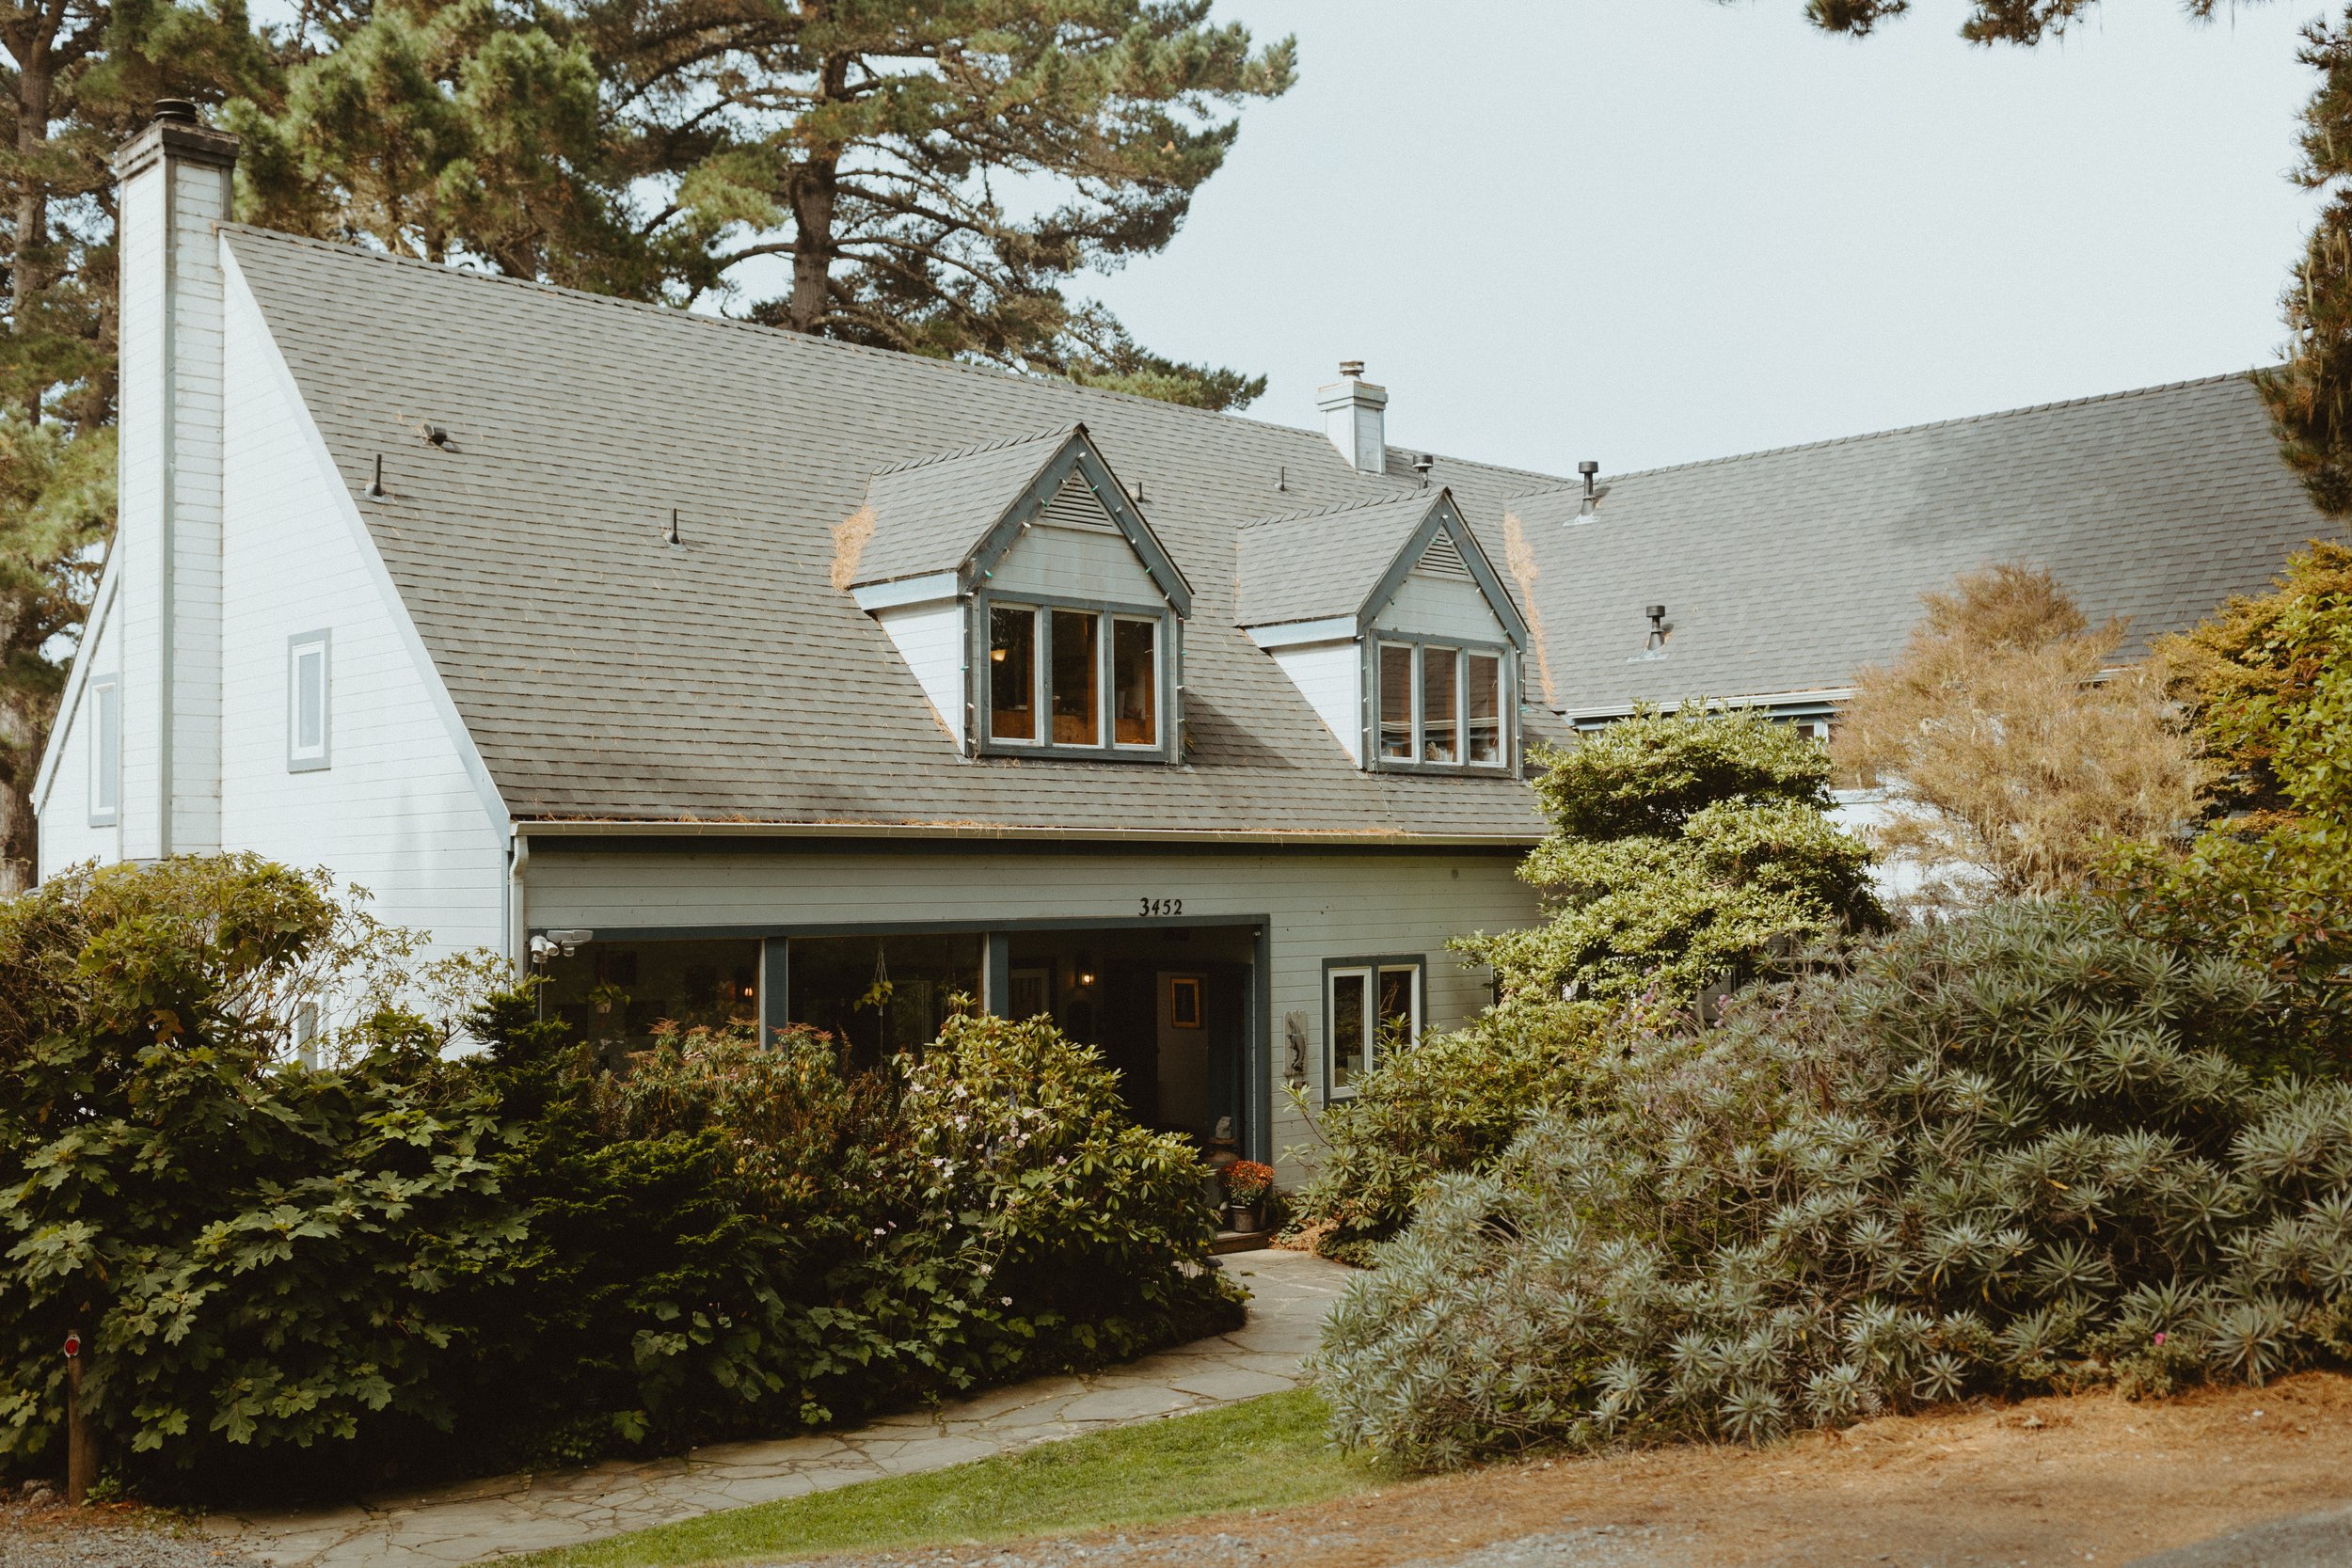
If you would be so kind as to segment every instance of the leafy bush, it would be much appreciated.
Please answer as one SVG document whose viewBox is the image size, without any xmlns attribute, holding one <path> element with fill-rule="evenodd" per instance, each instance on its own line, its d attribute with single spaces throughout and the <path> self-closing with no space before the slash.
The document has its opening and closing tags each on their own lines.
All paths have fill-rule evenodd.
<svg viewBox="0 0 2352 1568">
<path fill-rule="evenodd" d="M 61 1447 L 64 1332 L 86 1335 L 86 1404 L 110 1460 L 151 1489 L 200 1495 L 389 1474 L 479 1469 L 793 1429 L 1029 1372 L 1071 1369 L 1238 1322 L 1237 1295 L 1209 1268 L 1197 1164 L 1184 1144 L 1128 1125 L 1108 1069 L 1044 1024 L 959 1019 L 937 1048 L 872 1074 L 844 1075 L 830 1044 L 804 1035 L 770 1053 L 735 1035 L 674 1036 L 616 1080 L 519 992 L 488 995 L 469 1015 L 483 1054 L 444 1059 L 455 1022 L 402 1011 L 391 970 L 363 962 L 373 929 L 340 905 L 323 880 L 237 856 L 73 872 L 0 911 L 0 1467 L 28 1468 Z M 286 1060 L 299 1010 L 342 1001 L 325 1070 Z"/>
<path fill-rule="evenodd" d="M 117 1452 L 186 1465 L 223 1449 L 299 1449 L 351 1440 L 364 1424 L 406 1429 L 448 1424 L 466 1325 L 447 1306 L 453 1278 L 499 1271 L 511 1263 L 516 1215 L 498 1189 L 495 1098 L 437 1060 L 437 1038 L 418 1021 L 375 1017 L 376 1039 L 349 1071 L 309 1072 L 278 1065 L 293 979 L 345 926 L 323 881 L 239 858 L 69 873 L 0 911 L 0 1462 L 22 1465 L 61 1440 L 65 1331 L 77 1326 L 92 1348 L 87 1396 Z"/>
<path fill-rule="evenodd" d="M 1797 1424 L 1832 1425 L 1979 1392 L 2063 1389 L 2108 1382 L 2139 1393 L 2192 1377 L 2259 1379 L 2352 1353 L 2352 1085 L 2291 1075 L 2296 1027 L 2278 1015 L 2279 987 L 2257 966 L 2134 938 L 2096 902 L 2003 907 L 1957 925 L 1909 930 L 1867 947 L 1844 975 L 1819 974 L 1739 997 L 1716 1030 L 1642 1033 L 1596 1059 L 1590 1110 L 1534 1120 L 1491 1174 L 1444 1178 L 1375 1274 L 1355 1281 L 1328 1324 L 1316 1365 L 1342 1442 L 1432 1465 L 1538 1440 L 1581 1447 L 1686 1437 L 1761 1440 Z"/>
<path fill-rule="evenodd" d="M 1868 885 L 1867 847 L 1828 820 L 1830 763 L 1819 744 L 1756 710 L 1722 710 L 1692 702 L 1671 716 L 1645 710 L 1548 756 L 1548 770 L 1534 786 L 1554 829 L 1520 869 L 1523 879 L 1547 890 L 1552 909 L 1546 924 L 1531 929 L 1469 938 L 1455 944 L 1495 968 L 1506 995 L 1623 1000 L 1649 994 L 1688 1005 L 1710 982 L 1746 977 L 1775 942 L 1806 945 L 1849 930 L 1876 929 L 1885 919 Z"/>
<path fill-rule="evenodd" d="M 1590 1053 L 1613 1012 L 1595 1004 L 1551 1004 L 1525 1001 L 1486 1011 L 1461 1029 L 1386 1044 L 1350 1099 L 1334 1101 L 1320 1113 L 1316 1174 L 1295 1196 L 1295 1222 L 1313 1231 L 1318 1254 L 1361 1267 L 1376 1262 L 1377 1244 L 1404 1229 L 1422 1193 L 1441 1174 L 1487 1170 L 1539 1109 L 1570 1103 L 1590 1067 Z"/>
</svg>

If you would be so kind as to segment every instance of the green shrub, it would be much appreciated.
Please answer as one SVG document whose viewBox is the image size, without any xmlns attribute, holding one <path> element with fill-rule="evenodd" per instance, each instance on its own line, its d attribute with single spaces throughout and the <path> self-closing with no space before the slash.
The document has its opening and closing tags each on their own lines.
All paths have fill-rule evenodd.
<svg viewBox="0 0 2352 1568">
<path fill-rule="evenodd" d="M 64 1419 L 63 1336 L 78 1326 L 87 1345 L 85 1403 L 108 1461 L 151 1493 L 203 1497 L 505 1467 L 803 1428 L 1027 1373 L 1084 1366 L 1238 1322 L 1237 1294 L 1210 1268 L 1197 1164 L 1183 1143 L 1132 1127 L 1100 1057 L 1041 1024 L 962 1018 L 930 1053 L 846 1076 L 830 1043 L 800 1035 L 770 1053 L 735 1035 L 672 1036 L 615 1080 L 525 992 L 493 992 L 464 1015 L 482 1053 L 444 1057 L 458 1022 L 402 1010 L 402 998 L 465 987 L 398 974 L 414 942 L 342 908 L 323 879 L 230 856 L 73 872 L 0 908 L 0 1470 L 55 1463 Z M 324 1070 L 291 1061 L 292 1024 L 309 1007 L 334 1011 Z"/>
<path fill-rule="evenodd" d="M 1645 709 L 1545 757 L 1549 768 L 1534 786 L 1553 830 L 1521 867 L 1521 878 L 1546 890 L 1549 917 L 1535 928 L 1467 938 L 1455 945 L 1495 968 L 1506 996 L 1620 1000 L 1648 996 L 1688 1006 L 1712 982 L 1748 979 L 1775 944 L 1807 945 L 1851 931 L 1880 928 L 1886 920 L 1869 886 L 1867 847 L 1831 823 L 1830 760 L 1821 746 L 1758 710 L 1725 710 L 1692 701 L 1671 716 Z"/>
<path fill-rule="evenodd" d="M 1589 1054 L 1615 1011 L 1597 1005 L 1517 1001 L 1481 1015 L 1460 1030 L 1428 1034 L 1418 1042 L 1385 1045 L 1351 1098 L 1332 1102 L 1319 1116 L 1316 1174 L 1294 1197 L 1295 1222 L 1315 1229 L 1314 1249 L 1321 1255 L 1362 1267 L 1376 1262 L 1377 1244 L 1404 1229 L 1421 1195 L 1439 1175 L 1485 1171 L 1503 1153 L 1532 1115 L 1571 1102 L 1590 1068 Z"/>
<path fill-rule="evenodd" d="M 1885 939 L 1856 955 L 1851 971 L 1746 992 L 1713 1031 L 1645 1033 L 1597 1059 L 1590 1111 L 1538 1118 L 1489 1175 L 1447 1177 L 1330 1319 L 1317 1364 L 1341 1441 L 1429 1465 L 1541 1440 L 1580 1447 L 1690 1437 L 1748 1440 L 1979 1393 L 2063 1389 L 2103 1383 L 2158 1392 L 2181 1376 L 2254 1380 L 2352 1352 L 2352 1085 L 2289 1075 L 2296 1026 L 2260 967 L 2131 937 L 2109 908 L 2088 902 L 2015 906 Z"/>
<path fill-rule="evenodd" d="M 63 1420 L 63 1335 L 78 1327 L 90 1346 L 87 1397 L 118 1461 L 189 1467 L 228 1450 L 300 1449 L 352 1441 L 363 1427 L 413 1431 L 450 1423 L 467 1325 L 444 1301 L 453 1277 L 499 1273 L 512 1264 L 517 1214 L 498 1188 L 496 1100 L 437 1056 L 438 1038 L 419 1021 L 377 1016 L 348 1042 L 357 1059 L 345 1070 L 310 1071 L 283 1063 L 287 1010 L 311 960 L 349 932 L 323 879 L 236 858 L 75 871 L 0 908 L 0 1463 L 18 1467 L 56 1448 Z"/>
</svg>

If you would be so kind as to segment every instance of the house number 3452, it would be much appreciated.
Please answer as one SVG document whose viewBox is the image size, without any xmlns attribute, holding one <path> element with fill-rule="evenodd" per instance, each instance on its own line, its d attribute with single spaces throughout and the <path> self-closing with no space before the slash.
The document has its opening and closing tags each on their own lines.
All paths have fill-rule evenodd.
<svg viewBox="0 0 2352 1568">
<path fill-rule="evenodd" d="M 1169 916 L 1180 916 L 1184 911 L 1182 899 L 1141 897 L 1139 901 L 1138 916 L 1143 918 Z"/>
</svg>

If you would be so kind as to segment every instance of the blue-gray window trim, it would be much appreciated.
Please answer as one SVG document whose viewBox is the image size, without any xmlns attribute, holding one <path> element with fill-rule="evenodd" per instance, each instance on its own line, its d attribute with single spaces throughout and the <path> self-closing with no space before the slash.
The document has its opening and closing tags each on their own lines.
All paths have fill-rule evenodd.
<svg viewBox="0 0 2352 1568">
<path fill-rule="evenodd" d="M 119 672 L 92 679 L 86 689 L 84 709 L 90 717 L 90 789 L 87 800 L 87 825 L 94 828 L 118 826 L 121 819 L 122 786 L 121 770 L 121 710 L 122 680 Z M 106 770 L 105 759 L 109 748 L 114 755 L 111 779 L 113 802 L 111 806 L 100 806 L 97 786 Z"/>
<path fill-rule="evenodd" d="M 1359 637 L 1371 636 L 1375 622 L 1401 589 L 1439 531 L 1451 535 L 1473 580 L 1504 629 L 1505 636 L 1515 650 L 1525 651 L 1530 632 L 1515 603 L 1470 529 L 1462 518 L 1449 490 L 1439 490 L 1429 510 L 1358 612 Z"/>
<path fill-rule="evenodd" d="M 1138 557 L 1178 618 L 1189 617 L 1192 593 L 1188 580 L 1134 504 L 1081 422 L 1073 428 L 1071 437 L 972 549 L 959 573 L 961 586 L 966 594 L 984 589 L 995 566 L 1074 472 L 1081 477 Z"/>
<path fill-rule="evenodd" d="M 1038 594 L 981 591 L 966 599 L 966 725 L 977 753 L 990 756 L 1164 764 L 1178 761 L 1181 729 L 1182 617 L 1172 605 L 1148 605 Z M 1153 621 L 1158 625 L 1159 740 L 1151 747 L 1114 744 L 1107 736 L 1112 646 L 1109 637 L 1100 638 L 1098 687 L 1105 712 L 1105 740 L 1098 745 L 994 739 L 989 726 L 993 708 L 987 689 L 992 610 L 998 607 L 1074 610 L 1098 615 Z M 1041 730 L 1050 730 L 1050 712 L 1045 704 L 1050 674 L 1050 619 L 1040 643 L 1036 698 Z"/>
<path fill-rule="evenodd" d="M 331 733 L 333 662 L 330 629 L 320 629 L 289 636 L 286 646 L 286 733 L 285 743 L 288 772 L 324 771 L 331 767 L 332 751 Z M 320 749 L 317 757 L 295 756 L 298 692 L 295 688 L 298 650 L 316 645 L 320 650 Z"/>
<path fill-rule="evenodd" d="M 1416 1043 L 1427 1031 L 1428 995 L 1428 967 L 1425 954 L 1327 958 L 1322 963 L 1321 979 L 1323 1025 L 1321 1091 L 1322 1104 L 1354 1098 L 1357 1091 L 1335 1087 L 1334 1035 L 1331 998 L 1332 973 L 1339 970 L 1369 970 L 1373 977 L 1374 1004 L 1376 1007 L 1378 974 L 1382 970 L 1410 967 L 1416 971 L 1413 1031 Z M 1376 1067 L 1376 1051 L 1367 1051 L 1366 1070 Z"/>
<path fill-rule="evenodd" d="M 1496 777 L 1515 775 L 1520 768 L 1520 661 L 1516 648 L 1503 644 L 1438 635 L 1373 629 L 1359 640 L 1361 690 L 1365 693 L 1362 753 L 1366 769 L 1408 773 Z M 1419 760 L 1422 750 L 1420 650 L 1425 647 L 1449 648 L 1458 653 L 1496 657 L 1500 662 L 1499 718 L 1502 729 L 1502 761 L 1489 764 L 1425 762 Z M 1381 644 L 1414 647 L 1415 680 L 1412 697 L 1414 758 L 1410 761 L 1380 757 L 1378 748 L 1382 709 L 1378 653 Z M 1462 692 L 1467 692 L 1466 675 L 1461 677 Z"/>
</svg>

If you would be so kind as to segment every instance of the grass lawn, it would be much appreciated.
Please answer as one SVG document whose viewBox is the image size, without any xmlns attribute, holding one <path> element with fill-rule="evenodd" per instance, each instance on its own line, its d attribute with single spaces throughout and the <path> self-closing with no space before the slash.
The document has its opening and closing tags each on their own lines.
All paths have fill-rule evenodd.
<svg viewBox="0 0 2352 1568">
<path fill-rule="evenodd" d="M 1308 1503 L 1374 1487 L 1389 1477 L 1380 1467 L 1338 1454 L 1325 1439 L 1323 1401 L 1309 1390 L 1272 1395 L 1197 1414 L 1098 1433 L 922 1474 L 881 1479 L 515 1560 L 516 1568 L 670 1568 L 800 1554 L 978 1541 L 1146 1524 L 1223 1512 Z"/>
</svg>

